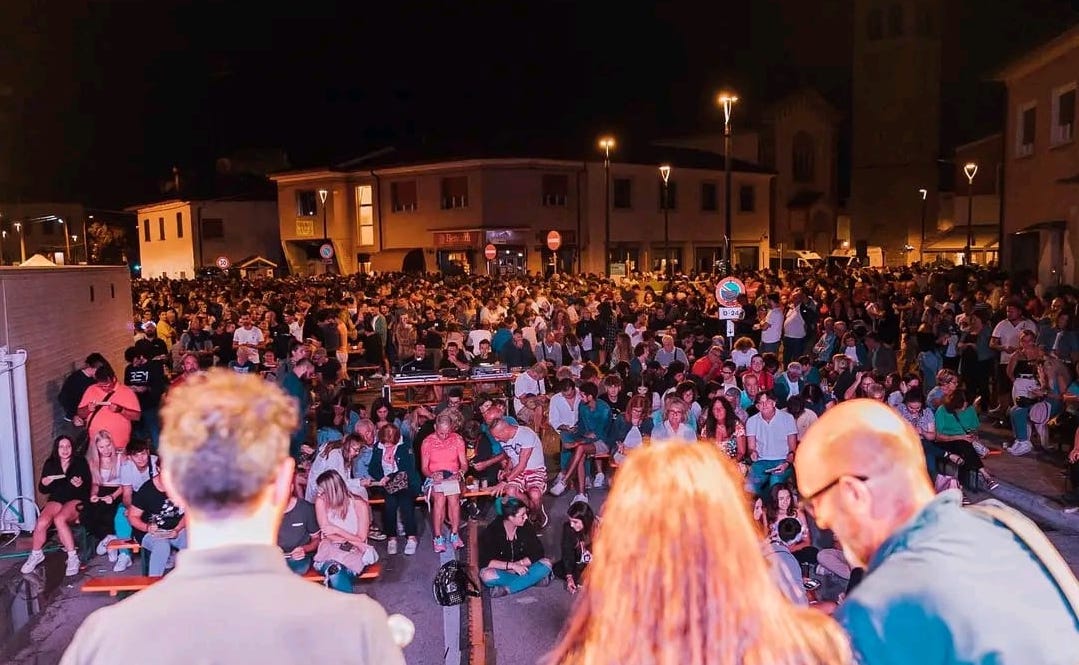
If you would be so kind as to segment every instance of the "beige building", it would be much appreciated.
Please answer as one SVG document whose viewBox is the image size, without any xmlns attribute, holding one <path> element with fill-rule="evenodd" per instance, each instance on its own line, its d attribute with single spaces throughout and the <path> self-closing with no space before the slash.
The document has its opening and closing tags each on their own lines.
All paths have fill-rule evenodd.
<svg viewBox="0 0 1079 665">
<path fill-rule="evenodd" d="M 0 441 L 4 442 L 0 467 L 0 494 L 9 499 L 20 493 L 33 495 L 42 463 L 48 455 L 62 415 L 56 397 L 65 378 L 92 352 L 101 352 L 119 373 L 124 369 L 124 351 L 133 340 L 131 281 L 127 267 L 81 266 L 53 268 L 0 268 L 0 306 L 6 314 L 0 321 L 0 346 L 8 350 L 9 356 L 0 356 L 0 365 L 5 371 L 0 386 Z M 25 476 L 25 465 L 32 465 L 30 477 L 18 483 L 11 455 L 21 455 L 17 471 Z"/>
<path fill-rule="evenodd" d="M 1006 85 L 1007 120 L 1004 135 L 1004 234 L 1003 265 L 1015 271 L 1030 270 L 1044 285 L 1077 284 L 1076 259 L 1079 255 L 1079 143 L 1076 127 L 1079 117 L 1076 112 L 1077 86 L 1079 79 L 1079 29 L 1077 25 L 1012 62 L 996 76 Z"/>
<path fill-rule="evenodd" d="M 41 254 L 58 265 L 86 263 L 86 228 L 93 221 L 93 217 L 82 204 L 59 202 L 0 204 L 0 265 L 16 265 L 36 254 Z"/>
<path fill-rule="evenodd" d="M 403 159 L 385 151 L 340 168 L 284 173 L 271 177 L 278 184 L 281 237 L 290 270 L 295 273 L 405 270 L 493 272 L 604 270 L 605 213 L 605 170 L 602 162 L 535 158 L 493 158 L 432 161 Z M 652 164 L 618 161 L 613 153 L 610 171 L 610 248 L 613 271 L 659 269 L 667 259 L 680 269 L 711 269 L 723 244 L 723 158 L 702 151 L 658 148 Z M 731 174 L 735 196 L 732 214 L 736 263 L 760 265 L 766 258 L 771 205 L 771 174 L 761 169 L 740 169 Z M 665 236 L 659 164 L 670 163 L 668 226 Z M 561 247 L 552 254 L 545 241 L 552 229 L 561 235 Z M 318 252 L 327 243 L 334 249 L 328 261 Z M 488 261 L 484 253 L 492 245 L 495 259 Z"/>
<path fill-rule="evenodd" d="M 280 251 L 276 203 L 272 201 L 242 200 L 172 200 L 128 208 L 137 215 L 137 229 L 140 252 L 141 276 L 148 278 L 166 277 L 183 279 L 194 277 L 198 268 L 213 266 L 223 257 L 229 265 L 237 265 L 253 257 L 261 256 L 275 263 L 279 263 Z"/>
</svg>

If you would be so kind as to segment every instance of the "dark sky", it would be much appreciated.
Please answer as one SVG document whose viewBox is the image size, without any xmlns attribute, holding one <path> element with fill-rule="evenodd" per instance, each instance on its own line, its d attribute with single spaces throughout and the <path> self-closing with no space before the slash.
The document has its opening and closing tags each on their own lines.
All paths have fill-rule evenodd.
<svg viewBox="0 0 1079 665">
<path fill-rule="evenodd" d="M 407 141 L 506 141 L 581 146 L 582 155 L 590 154 L 597 133 L 610 128 L 629 141 L 717 128 L 720 120 L 709 100 L 723 84 L 733 84 L 747 101 L 746 114 L 800 79 L 817 85 L 841 106 L 849 93 L 851 0 L 709 0 L 656 2 L 407 0 L 329 2 L 0 0 L 0 87 L 10 85 L 15 94 L 1 103 L 14 107 L 14 143 L 4 156 L 18 176 L 13 194 L 23 198 L 78 198 L 97 205 L 119 205 L 144 200 L 175 163 L 183 169 L 211 169 L 214 158 L 245 147 L 285 148 L 294 166 L 308 166 L 353 156 L 373 147 Z M 1013 47 L 1067 24 L 1059 21 L 1077 8 L 1075 0 L 978 0 L 976 15 L 963 17 L 972 37 L 962 65 L 976 79 Z M 978 104 L 967 101 L 963 113 L 976 113 Z"/>
</svg>

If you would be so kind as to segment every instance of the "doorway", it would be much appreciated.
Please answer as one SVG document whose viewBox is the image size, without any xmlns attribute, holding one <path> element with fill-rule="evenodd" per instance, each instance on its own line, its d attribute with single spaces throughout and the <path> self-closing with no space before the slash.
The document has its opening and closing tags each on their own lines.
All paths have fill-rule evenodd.
<svg viewBox="0 0 1079 665">
<path fill-rule="evenodd" d="M 423 249 L 413 249 L 406 254 L 403 260 L 402 267 L 402 271 L 406 273 L 426 273 L 426 264 Z"/>
<path fill-rule="evenodd" d="M 522 246 L 504 246 L 499 249 L 493 267 L 498 275 L 521 275 L 527 273 L 526 249 Z"/>
</svg>

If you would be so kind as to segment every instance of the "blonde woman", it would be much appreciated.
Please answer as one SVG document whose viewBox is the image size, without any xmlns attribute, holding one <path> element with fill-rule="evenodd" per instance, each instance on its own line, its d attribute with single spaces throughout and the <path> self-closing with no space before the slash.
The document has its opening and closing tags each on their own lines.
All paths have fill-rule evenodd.
<svg viewBox="0 0 1079 665">
<path fill-rule="evenodd" d="M 370 521 L 370 512 L 367 501 L 350 491 L 344 479 L 336 470 L 329 469 L 316 478 L 317 494 L 315 504 L 316 516 L 323 541 L 315 558 L 315 568 L 329 577 L 329 586 L 339 591 L 351 593 L 354 578 L 362 572 L 363 567 L 375 563 L 378 559 L 376 549 L 366 543 Z M 361 563 L 352 563 L 353 559 Z"/>
<path fill-rule="evenodd" d="M 562 637 L 546 661 L 550 665 L 842 665 L 852 661 L 847 638 L 836 623 L 821 612 L 792 605 L 783 594 L 762 554 L 760 535 L 749 514 L 742 481 L 725 455 L 713 446 L 645 446 L 626 459 L 604 507 L 604 527 L 599 530 L 583 589 Z M 650 500 L 659 492 L 668 498 L 662 503 Z M 608 528 L 613 524 L 632 524 L 634 528 Z M 611 639 L 611 635 L 632 635 L 635 639 Z M 626 598 L 650 599 L 646 602 L 626 602 Z"/>
<path fill-rule="evenodd" d="M 92 480 L 89 501 L 84 510 L 83 522 L 91 535 L 99 541 L 97 548 L 97 555 L 108 554 L 110 561 L 116 562 L 117 550 L 107 550 L 108 543 L 116 538 L 114 522 L 117 510 L 122 502 L 123 488 L 120 482 L 120 470 L 125 458 L 124 454 L 116 450 L 113 438 L 107 430 L 97 432 L 87 452 L 87 458 Z"/>
</svg>

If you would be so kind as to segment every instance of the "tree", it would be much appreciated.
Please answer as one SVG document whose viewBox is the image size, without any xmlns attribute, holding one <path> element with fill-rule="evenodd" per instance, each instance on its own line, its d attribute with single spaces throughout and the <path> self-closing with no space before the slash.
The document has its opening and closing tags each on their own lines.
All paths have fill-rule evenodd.
<svg viewBox="0 0 1079 665">
<path fill-rule="evenodd" d="M 124 257 L 126 242 L 126 233 L 124 229 L 95 221 L 91 223 L 87 230 L 89 243 L 90 257 L 89 264 L 107 264 L 116 265 L 124 263 Z"/>
</svg>

